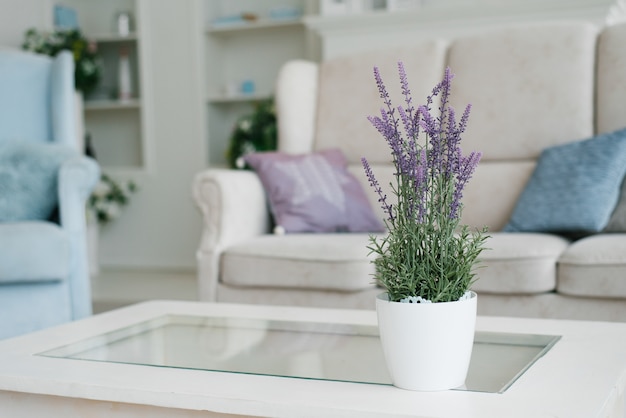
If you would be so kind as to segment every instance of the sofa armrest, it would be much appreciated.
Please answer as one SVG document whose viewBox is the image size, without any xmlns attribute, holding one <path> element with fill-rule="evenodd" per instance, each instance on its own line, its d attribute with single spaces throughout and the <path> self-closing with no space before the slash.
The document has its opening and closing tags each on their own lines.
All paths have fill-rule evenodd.
<svg viewBox="0 0 626 418">
<path fill-rule="evenodd" d="M 193 183 L 193 198 L 203 217 L 203 228 L 200 244 L 196 256 L 198 261 L 199 295 L 201 300 L 216 300 L 216 291 L 219 278 L 219 258 L 223 250 L 229 246 L 255 236 L 270 233 L 270 219 L 266 196 L 262 185 L 258 177 L 254 172 L 241 170 L 219 169 L 208 169 L 197 174 Z"/>
<path fill-rule="evenodd" d="M 68 280 L 70 284 L 73 319 L 78 319 L 92 314 L 91 299 L 91 292 L 87 252 L 86 231 L 86 209 L 85 204 L 88 197 L 98 180 L 100 171 L 96 162 L 90 158 L 82 156 L 76 156 L 64 162 L 60 168 L 58 180 L 59 207 L 61 227 L 68 232 L 72 257 L 72 266 Z"/>
</svg>

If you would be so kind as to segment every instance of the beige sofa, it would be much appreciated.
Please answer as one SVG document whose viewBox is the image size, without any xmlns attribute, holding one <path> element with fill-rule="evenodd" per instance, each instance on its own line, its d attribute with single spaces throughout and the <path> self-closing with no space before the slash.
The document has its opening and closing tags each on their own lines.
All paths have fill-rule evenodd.
<svg viewBox="0 0 626 418">
<path fill-rule="evenodd" d="M 361 181 L 377 211 L 376 195 L 369 189 L 359 158 L 366 156 L 385 186 L 392 175 L 387 144 L 365 118 L 379 111 L 381 104 L 372 75 L 372 66 L 378 65 L 391 91 L 397 84 L 396 62 L 401 59 L 405 63 L 414 98 L 423 99 L 441 78 L 446 65 L 455 73 L 452 90 L 453 105 L 459 109 L 472 102 L 472 115 L 462 143 L 465 150 L 481 150 L 484 156 L 464 195 L 463 222 L 476 227 L 489 226 L 490 236 L 474 288 L 479 294 L 479 314 L 626 321 L 626 233 L 601 233 L 574 241 L 549 233 L 501 233 L 544 148 L 590 137 L 626 127 L 626 25 L 599 28 L 581 22 L 561 23 L 555 22 L 495 29 L 451 40 L 416 40 L 411 45 L 335 58 L 320 64 L 298 60 L 286 64 L 279 75 L 276 92 L 280 150 L 291 153 L 302 153 L 334 147 L 342 148 L 349 161 L 349 168 Z M 266 196 L 257 175 L 253 171 L 210 169 L 198 174 L 193 185 L 194 198 L 203 215 L 204 229 L 197 255 L 200 296 L 202 300 L 374 309 L 374 296 L 381 291 L 372 280 L 373 267 L 368 259 L 368 234 L 272 234 Z"/>
</svg>

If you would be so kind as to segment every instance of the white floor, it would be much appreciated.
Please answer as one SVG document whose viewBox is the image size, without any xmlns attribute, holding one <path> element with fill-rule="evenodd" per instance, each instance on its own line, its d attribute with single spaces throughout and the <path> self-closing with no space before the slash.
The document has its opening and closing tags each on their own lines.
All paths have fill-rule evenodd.
<svg viewBox="0 0 626 418">
<path fill-rule="evenodd" d="M 196 271 L 174 271 L 160 270 L 128 269 L 103 267 L 96 276 L 92 277 L 92 288 L 94 313 L 98 313 L 144 301 L 157 299 L 178 300 L 197 300 Z"/>
</svg>

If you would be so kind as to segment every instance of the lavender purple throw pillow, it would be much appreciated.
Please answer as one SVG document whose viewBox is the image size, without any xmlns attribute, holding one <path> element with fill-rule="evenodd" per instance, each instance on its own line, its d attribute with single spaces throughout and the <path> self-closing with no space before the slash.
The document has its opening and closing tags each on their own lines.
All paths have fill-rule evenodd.
<svg viewBox="0 0 626 418">
<path fill-rule="evenodd" d="M 368 200 L 359 182 L 347 169 L 347 160 L 339 149 L 332 149 L 309 154 L 296 155 L 277 152 L 264 152 L 249 154 L 244 157 L 245 161 L 258 175 L 268 196 L 270 207 L 276 225 L 282 227 L 287 233 L 306 232 L 381 232 L 385 228 L 373 212 Z"/>
</svg>

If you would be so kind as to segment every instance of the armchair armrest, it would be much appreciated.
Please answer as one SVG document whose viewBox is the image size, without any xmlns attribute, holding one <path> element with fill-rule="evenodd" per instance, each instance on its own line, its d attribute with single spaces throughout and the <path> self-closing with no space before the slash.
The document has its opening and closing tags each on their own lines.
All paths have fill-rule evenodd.
<svg viewBox="0 0 626 418">
<path fill-rule="evenodd" d="M 59 209 L 61 227 L 69 233 L 71 252 L 73 256 L 73 267 L 70 272 L 69 283 L 70 283 L 73 319 L 78 319 L 90 315 L 92 311 L 91 302 L 91 292 L 87 253 L 86 230 L 86 211 L 85 204 L 88 197 L 98 180 L 100 171 L 96 162 L 88 157 L 77 156 L 67 160 L 61 165 L 58 178 Z"/>
<path fill-rule="evenodd" d="M 193 183 L 193 198 L 203 217 L 203 229 L 199 248 L 196 254 L 198 262 L 199 294 L 201 300 L 216 300 L 217 285 L 219 280 L 219 258 L 224 248 L 252 237 L 270 232 L 270 217 L 266 198 L 263 187 L 257 175 L 250 171 L 222 169 L 209 169 L 197 174 Z"/>
<path fill-rule="evenodd" d="M 91 158 L 83 156 L 76 156 L 66 161 L 61 165 L 58 180 L 58 185 L 59 205 L 61 225 L 64 229 L 74 232 L 83 232 L 86 226 L 85 215 L 85 203 L 91 192 L 99 179 L 100 171 L 98 164 Z"/>
</svg>

